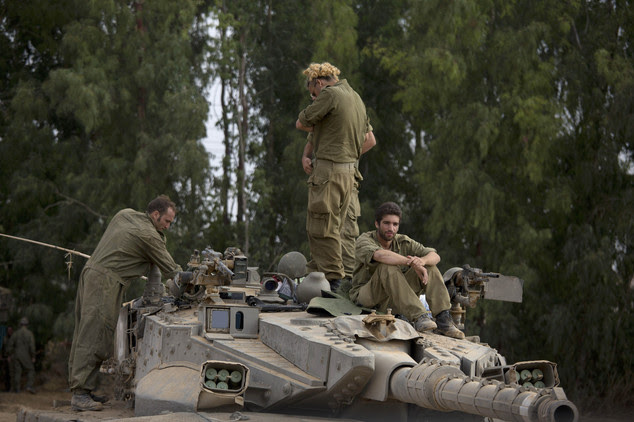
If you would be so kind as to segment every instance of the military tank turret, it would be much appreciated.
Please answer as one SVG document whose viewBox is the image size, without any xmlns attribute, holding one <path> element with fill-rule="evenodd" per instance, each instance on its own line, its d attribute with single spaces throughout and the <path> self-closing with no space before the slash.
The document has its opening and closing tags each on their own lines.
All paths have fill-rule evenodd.
<svg viewBox="0 0 634 422">
<path fill-rule="evenodd" d="M 342 296 L 325 290 L 305 304 L 297 301 L 297 284 L 305 275 L 305 258 L 295 251 L 281 261 L 277 272 L 260 275 L 238 248 L 219 253 L 209 248 L 193 254 L 186 271 L 167 283 L 167 293 L 158 296 L 154 288 L 145 289 L 148 296 L 123 304 L 116 332 L 115 357 L 102 370 L 116 376 L 116 398 L 133 402 L 136 416 L 158 415 L 167 412 L 248 412 L 296 415 L 298 420 L 313 417 L 367 421 L 460 420 L 487 420 L 558 422 L 575 422 L 579 416 L 576 406 L 568 400 L 560 384 L 556 364 L 544 360 L 510 363 L 494 349 L 472 337 L 462 340 L 415 331 L 411 324 L 390 313 L 380 314 L 357 307 Z M 454 304 L 452 311 L 457 324 L 464 323 L 464 308 L 475 305 L 479 298 L 521 301 L 521 280 L 465 267 L 452 269 L 444 275 Z M 160 277 L 154 270 L 147 285 L 155 286 Z"/>
</svg>

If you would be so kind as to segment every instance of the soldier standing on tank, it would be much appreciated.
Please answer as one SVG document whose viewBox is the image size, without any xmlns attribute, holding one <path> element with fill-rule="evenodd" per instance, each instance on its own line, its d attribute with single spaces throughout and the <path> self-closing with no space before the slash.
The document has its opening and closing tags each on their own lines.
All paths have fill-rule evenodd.
<svg viewBox="0 0 634 422">
<path fill-rule="evenodd" d="M 339 81 L 340 70 L 328 62 L 320 64 L 314 63 L 302 72 L 307 76 L 307 86 L 313 102 L 299 114 L 295 128 L 313 133 L 312 143 L 307 143 L 302 159 L 304 170 L 311 164 L 306 148 L 312 148 L 315 156 L 308 181 L 309 192 L 306 228 L 310 245 L 311 259 L 307 265 L 307 270 L 323 272 L 330 284 L 332 291 L 336 289 L 345 275 L 342 253 L 341 237 L 356 181 L 355 176 L 357 172 L 356 164 L 362 153 L 367 133 L 371 133 L 369 121 L 363 101 L 345 80 Z"/>
<path fill-rule="evenodd" d="M 176 205 L 165 195 L 161 195 L 148 204 L 146 212 L 140 212 L 130 209 L 121 210 L 113 217 L 94 252 L 82 271 L 77 291 L 75 310 L 75 326 L 69 361 L 69 383 L 72 393 L 71 406 L 73 410 L 81 411 L 90 410 L 101 410 L 108 397 L 94 395 L 101 363 L 110 357 L 113 351 L 114 333 L 121 304 L 126 290 L 132 280 L 148 274 L 152 264 L 156 265 L 166 277 L 172 277 L 181 270 L 167 250 L 164 230 L 169 228 L 176 215 Z"/>
<path fill-rule="evenodd" d="M 34 337 L 32 333 L 27 327 L 29 322 L 27 318 L 23 317 L 20 321 L 20 327 L 10 338 L 7 347 L 9 365 L 13 365 L 12 382 L 12 392 L 20 393 L 21 383 L 21 376 L 23 368 L 27 373 L 26 391 L 35 394 L 35 390 L 33 386 L 35 375 L 35 368 L 34 366 L 36 353 Z"/>
<path fill-rule="evenodd" d="M 376 231 L 370 231 L 363 234 L 356 240 L 356 265 L 349 295 L 351 300 L 364 307 L 376 308 L 383 313 L 390 307 L 394 313 L 401 314 L 409 320 L 417 331 L 422 332 L 433 330 L 443 335 L 460 339 L 464 338 L 464 333 L 455 326 L 449 312 L 451 305 L 449 295 L 441 274 L 436 265 L 441 261 L 435 249 L 427 247 L 403 234 L 398 234 L 402 212 L 399 206 L 392 202 L 387 202 L 378 207 L 375 213 L 375 221 Z M 419 297 L 424 293 L 436 322 L 432 321 Z"/>
<path fill-rule="evenodd" d="M 351 280 L 354 268 L 355 258 L 355 243 L 356 239 L 359 235 L 358 219 L 361 215 L 360 211 L 359 194 L 360 183 L 363 179 L 358 167 L 358 162 L 356 163 L 355 180 L 349 206 L 346 212 L 342 228 L 340 232 L 342 255 L 342 261 L 344 269 L 344 278 Z M 313 147 L 312 140 L 313 134 L 309 133 L 302 157 L 302 165 L 305 172 L 309 177 L 312 172 L 313 167 L 312 163 Z M 370 131 L 366 133 L 364 142 L 361 153 L 364 154 L 376 145 L 376 140 L 373 133 L 371 125 Z"/>
</svg>

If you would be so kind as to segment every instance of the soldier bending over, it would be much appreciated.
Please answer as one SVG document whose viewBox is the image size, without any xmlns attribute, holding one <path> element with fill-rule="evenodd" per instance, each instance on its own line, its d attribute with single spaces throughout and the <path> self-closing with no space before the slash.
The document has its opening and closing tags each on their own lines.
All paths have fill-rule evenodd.
<svg viewBox="0 0 634 422">
<path fill-rule="evenodd" d="M 107 397 L 94 395 L 93 391 L 96 387 L 99 370 L 102 362 L 110 357 L 113 351 L 114 333 L 124 295 L 131 280 L 147 274 L 152 264 L 157 265 L 165 277 L 172 277 L 181 270 L 167 250 L 163 230 L 168 229 L 175 217 L 176 211 L 174 203 L 166 196 L 162 195 L 149 202 L 146 212 L 140 212 L 130 209 L 121 210 L 113 217 L 94 252 L 82 271 L 77 292 L 75 310 L 75 327 L 69 361 L 69 380 L 70 388 L 73 393 L 71 404 L 73 410 L 81 411 L 102 409 Z"/>
</svg>

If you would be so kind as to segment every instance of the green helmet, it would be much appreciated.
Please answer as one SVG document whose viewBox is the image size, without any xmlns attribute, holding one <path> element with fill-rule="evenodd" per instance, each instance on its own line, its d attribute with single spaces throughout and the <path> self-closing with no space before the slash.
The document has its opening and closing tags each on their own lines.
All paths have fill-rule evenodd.
<svg viewBox="0 0 634 422">
<path fill-rule="evenodd" d="M 306 273 L 306 267 L 307 261 L 303 254 L 297 251 L 293 251 L 283 255 L 278 264 L 277 270 L 278 272 L 286 275 L 291 278 L 296 278 L 304 276 Z"/>
</svg>

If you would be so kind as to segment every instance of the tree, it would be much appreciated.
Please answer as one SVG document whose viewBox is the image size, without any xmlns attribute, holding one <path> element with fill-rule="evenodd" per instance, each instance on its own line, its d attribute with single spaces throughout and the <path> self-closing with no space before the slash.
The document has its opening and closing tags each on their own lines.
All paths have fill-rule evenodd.
<svg viewBox="0 0 634 422">
<path fill-rule="evenodd" d="M 2 131 L 0 139 L 0 163 L 2 183 L 0 195 L 0 224 L 3 231 L 91 253 L 111 216 L 119 209 L 129 207 L 143 210 L 149 200 L 161 193 L 169 194 L 180 206 L 179 221 L 172 231 L 169 246 L 178 261 L 183 262 L 189 255 L 191 245 L 200 243 L 201 233 L 208 216 L 207 198 L 210 180 L 208 157 L 200 141 L 204 134 L 207 105 L 202 93 L 208 77 L 202 72 L 200 40 L 206 36 L 205 22 L 193 1 L 174 3 L 166 1 L 125 3 L 104 1 L 91 2 L 59 1 L 53 4 L 3 2 L 3 71 Z M 71 273 L 72 280 L 66 281 L 67 273 L 59 253 L 33 246 L 2 241 L 2 261 L 10 264 L 1 271 L 2 284 L 14 288 L 21 303 L 52 303 L 55 314 L 65 312 L 79 274 L 76 265 Z"/>
<path fill-rule="evenodd" d="M 622 402 L 628 400 L 633 361 L 620 351 L 631 350 L 632 310 L 632 165 L 631 124 L 624 124 L 631 114 L 632 12 L 628 2 L 511 3 L 505 2 L 410 2 L 403 25 L 407 40 L 395 45 L 388 40 L 379 46 L 383 65 L 393 73 L 401 88 L 397 96 L 414 132 L 421 132 L 414 145 L 416 156 L 410 169 L 416 193 L 406 200 L 414 233 L 440 250 L 444 266 L 471 265 L 521 276 L 525 281 L 525 301 L 520 307 L 501 304 L 486 305 L 476 319 L 481 325 L 472 327 L 513 360 L 527 359 L 539 344 L 547 357 L 558 362 L 565 388 L 573 397 Z"/>
<path fill-rule="evenodd" d="M 255 261 L 270 268 L 282 254 L 294 249 L 307 252 L 307 242 L 305 234 L 305 212 L 307 193 L 304 174 L 299 159 L 306 138 L 293 127 L 302 103 L 306 103 L 301 70 L 310 61 L 311 43 L 316 30 L 312 25 L 307 25 L 315 15 L 311 15 L 311 2 L 262 1 L 253 23 L 261 29 L 253 35 L 254 44 L 248 54 L 250 62 L 248 79 L 252 85 L 253 95 L 251 105 L 259 118 L 253 120 L 252 136 L 256 141 L 251 144 L 248 151 L 255 168 L 252 178 L 252 187 L 247 207 L 250 224 L 249 235 L 250 257 Z"/>
</svg>

